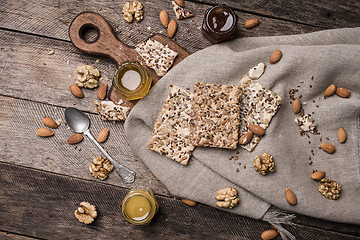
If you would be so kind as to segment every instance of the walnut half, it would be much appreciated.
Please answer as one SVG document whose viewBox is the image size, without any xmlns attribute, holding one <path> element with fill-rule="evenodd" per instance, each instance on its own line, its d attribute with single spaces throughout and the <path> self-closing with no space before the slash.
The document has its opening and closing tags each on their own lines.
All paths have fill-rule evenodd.
<svg viewBox="0 0 360 240">
<path fill-rule="evenodd" d="M 75 210 L 74 214 L 75 216 L 81 223 L 90 224 L 94 221 L 97 216 L 97 214 L 96 207 L 88 202 L 81 202 L 79 207 Z"/>
<path fill-rule="evenodd" d="M 324 197 L 328 199 L 335 200 L 339 198 L 341 194 L 341 186 L 335 181 L 330 179 L 324 178 L 320 180 L 321 182 L 319 185 L 319 191 Z"/>
<path fill-rule="evenodd" d="M 262 160 L 262 163 L 259 156 L 255 156 L 254 159 L 254 169 L 261 174 L 265 176 L 268 172 L 275 172 L 275 164 L 273 160 L 273 156 L 269 154 L 264 152 L 261 156 Z"/>
<path fill-rule="evenodd" d="M 219 190 L 215 197 L 216 201 L 217 200 L 219 201 L 215 204 L 219 207 L 226 208 L 230 208 L 230 209 L 237 206 L 240 201 L 240 200 L 237 196 L 237 190 L 234 188 L 231 187 L 227 188 Z"/>
<path fill-rule="evenodd" d="M 85 65 L 77 67 L 77 72 L 74 77 L 76 85 L 79 87 L 90 88 L 90 89 L 94 88 L 98 86 L 98 80 L 100 76 L 100 74 L 99 70 L 94 67 L 90 65 Z"/>
<path fill-rule="evenodd" d="M 143 7 L 142 3 L 137 0 L 133 0 L 132 2 L 126 2 L 123 7 L 122 13 L 125 20 L 126 21 L 130 23 L 133 22 L 133 14 L 137 22 L 140 22 L 143 18 Z"/>
<path fill-rule="evenodd" d="M 100 180 L 105 180 L 108 176 L 108 175 L 113 169 L 113 165 L 106 159 L 101 157 L 97 157 L 93 159 L 89 166 L 89 170 L 93 177 L 97 178 Z"/>
</svg>

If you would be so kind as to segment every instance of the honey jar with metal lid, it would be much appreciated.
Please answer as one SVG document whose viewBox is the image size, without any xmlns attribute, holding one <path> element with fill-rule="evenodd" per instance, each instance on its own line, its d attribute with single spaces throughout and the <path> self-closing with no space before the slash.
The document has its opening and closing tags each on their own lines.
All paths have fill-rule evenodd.
<svg viewBox="0 0 360 240">
<path fill-rule="evenodd" d="M 201 31 L 202 35 L 206 37 L 212 44 L 232 39 L 235 37 L 235 33 L 237 28 L 238 17 L 233 10 L 225 5 L 218 5 L 206 10 Z"/>
<path fill-rule="evenodd" d="M 140 63 L 136 62 L 123 62 L 119 67 L 114 76 L 113 80 L 113 84 L 116 89 L 123 95 L 126 100 L 133 100 L 140 99 L 146 96 L 150 89 L 152 81 L 151 77 L 146 71 Z"/>
</svg>

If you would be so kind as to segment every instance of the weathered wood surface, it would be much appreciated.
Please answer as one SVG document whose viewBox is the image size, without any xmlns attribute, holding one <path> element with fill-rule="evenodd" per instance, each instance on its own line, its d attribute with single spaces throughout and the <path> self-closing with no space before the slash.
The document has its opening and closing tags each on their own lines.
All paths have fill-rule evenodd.
<svg viewBox="0 0 360 240">
<path fill-rule="evenodd" d="M 167 9 L 171 19 L 175 18 L 170 1 L 144 1 L 145 17 L 142 22 L 129 24 L 124 21 L 121 12 L 123 1 L 92 0 L 86 1 L 23 1 L 0 0 L 0 79 L 2 86 L 0 90 L 0 202 L 0 212 L 4 213 L 0 219 L 0 239 L 52 238 L 57 239 L 115 238 L 126 236 L 131 239 L 146 237 L 172 239 L 256 239 L 263 230 L 270 228 L 267 223 L 237 216 L 206 206 L 200 205 L 192 209 L 173 199 L 167 190 L 151 173 L 141 161 L 134 158 L 124 136 L 122 122 L 115 125 L 99 121 L 92 101 L 96 99 L 96 90 L 84 90 L 85 99 L 77 99 L 71 95 L 68 89 L 72 81 L 77 65 L 90 64 L 100 69 L 104 78 L 102 82 L 110 84 L 117 66 L 110 60 L 103 58 L 97 63 L 97 58 L 82 53 L 69 42 L 68 28 L 73 18 L 82 11 L 96 11 L 107 19 L 121 41 L 132 46 L 156 33 L 167 33 L 157 17 L 160 10 Z M 205 9 L 218 3 L 225 3 L 236 9 L 239 16 L 239 37 L 265 36 L 306 33 L 328 28 L 351 27 L 360 26 L 360 5 L 359 1 L 273 1 L 220 1 L 201 0 L 186 2 L 186 7 L 194 11 L 194 18 L 178 21 L 179 28 L 173 40 L 192 53 L 211 45 L 199 33 Z M 109 141 L 104 144 L 114 158 L 137 172 L 138 177 L 133 187 L 149 187 L 159 194 L 161 209 L 153 224 L 143 228 L 127 224 L 114 204 L 118 205 L 130 187 L 123 184 L 117 175 L 113 173 L 104 183 L 93 179 L 87 170 L 90 159 L 99 153 L 86 138 L 79 146 L 68 146 L 65 141 L 72 133 L 64 124 L 55 130 L 55 136 L 47 140 L 38 138 L 34 132 L 37 127 L 42 127 L 41 119 L 44 115 L 63 119 L 63 111 L 66 106 L 74 106 L 90 113 L 92 123 L 91 130 L 95 135 L 104 127 L 109 127 L 111 131 Z M 299 239 L 359 239 L 360 233 L 359 226 L 329 222 L 298 215 L 296 229 L 288 228 Z M 98 204 L 101 213 L 96 223 L 90 226 L 79 224 L 73 216 L 74 207 L 80 200 L 79 195 Z M 246 30 L 241 26 L 249 18 L 260 18 L 261 24 L 254 29 Z M 34 215 L 26 211 L 30 208 L 36 209 Z M 54 50 L 55 55 L 47 55 L 50 49 Z M 109 197 L 101 198 L 104 194 Z"/>
<path fill-rule="evenodd" d="M 356 0 L 346 1 L 340 0 L 326 1 L 328 0 L 306 1 L 301 0 L 299 1 L 285 1 L 281 0 L 273 1 L 262 0 L 246 1 L 220 0 L 191 0 L 189 1 L 200 2 L 212 5 L 225 4 L 239 11 L 255 14 L 261 16 L 265 16 L 282 20 L 314 26 L 331 29 L 335 28 L 352 27 L 359 27 L 360 17 L 359 13 L 360 9 L 360 1 Z"/>
<path fill-rule="evenodd" d="M 128 190 L 114 186 L 70 177 L 31 169 L 6 163 L 0 162 L 0 202 L 7 204 L 0 205 L 1 212 L 0 225 L 3 231 L 17 231 L 21 225 L 22 233 L 26 235 L 49 239 L 175 239 L 258 239 L 262 231 L 272 228 L 269 224 L 222 211 L 218 209 L 200 204 L 194 207 L 189 207 L 177 199 L 156 195 L 160 206 L 158 213 L 149 226 L 135 226 L 126 222 L 120 211 L 121 202 Z M 305 226 L 299 226 L 287 229 L 299 239 L 326 239 L 330 240 L 347 239 L 360 239 L 359 237 L 324 230 Z M 97 207 L 98 217 L 92 225 L 86 225 L 78 222 L 73 213 L 81 201 L 88 201 Z"/>
</svg>

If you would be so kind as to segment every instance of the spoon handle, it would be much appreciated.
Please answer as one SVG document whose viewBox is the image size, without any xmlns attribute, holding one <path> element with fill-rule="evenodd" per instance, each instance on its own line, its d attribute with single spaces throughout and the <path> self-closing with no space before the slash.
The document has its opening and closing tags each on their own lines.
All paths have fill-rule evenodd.
<svg viewBox="0 0 360 240">
<path fill-rule="evenodd" d="M 96 140 L 92 135 L 89 130 L 85 130 L 87 131 L 84 131 L 84 135 L 88 136 L 95 144 L 99 149 L 105 156 L 113 165 L 115 169 L 124 183 L 133 183 L 135 179 L 135 172 L 132 171 L 119 163 L 112 158 L 102 147 Z"/>
</svg>

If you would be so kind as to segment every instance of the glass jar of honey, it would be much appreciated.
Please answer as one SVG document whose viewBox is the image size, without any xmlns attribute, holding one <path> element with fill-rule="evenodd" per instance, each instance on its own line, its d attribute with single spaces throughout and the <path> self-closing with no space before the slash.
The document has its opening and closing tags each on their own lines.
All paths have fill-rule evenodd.
<svg viewBox="0 0 360 240">
<path fill-rule="evenodd" d="M 233 10 L 225 5 L 218 5 L 206 10 L 203 23 L 201 32 L 203 36 L 205 36 L 212 44 L 232 39 L 235 37 L 235 32 L 237 27 L 238 17 Z"/>
<path fill-rule="evenodd" d="M 151 86 L 152 80 L 151 76 L 147 73 L 141 64 L 137 62 L 125 62 L 120 65 L 114 76 L 113 83 L 114 87 L 124 96 L 126 100 L 134 100 L 144 98 L 148 92 Z"/>
<path fill-rule="evenodd" d="M 131 190 L 129 194 L 127 194 L 122 203 L 122 212 L 126 220 L 132 224 L 137 225 L 142 225 L 149 224 L 158 210 L 159 206 L 155 197 L 151 190 L 145 190 L 137 189 L 139 190 Z"/>
</svg>

